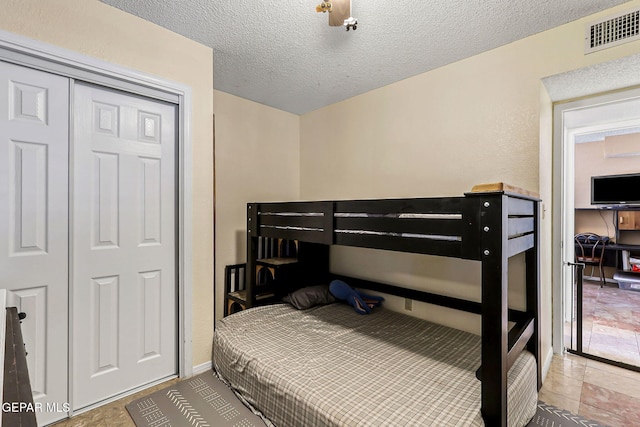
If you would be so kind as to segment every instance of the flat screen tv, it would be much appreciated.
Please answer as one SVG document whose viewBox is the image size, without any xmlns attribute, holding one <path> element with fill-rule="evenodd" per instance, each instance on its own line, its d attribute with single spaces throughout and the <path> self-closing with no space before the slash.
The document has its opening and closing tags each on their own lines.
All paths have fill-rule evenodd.
<svg viewBox="0 0 640 427">
<path fill-rule="evenodd" d="M 591 177 L 591 204 L 596 205 L 640 205 L 640 173 L 633 174 L 596 176 Z"/>
</svg>

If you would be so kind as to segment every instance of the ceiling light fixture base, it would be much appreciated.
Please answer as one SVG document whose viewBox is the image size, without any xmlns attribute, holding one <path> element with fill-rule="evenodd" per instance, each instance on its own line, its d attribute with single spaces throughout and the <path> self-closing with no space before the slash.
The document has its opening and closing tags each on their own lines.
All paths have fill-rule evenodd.
<svg viewBox="0 0 640 427">
<path fill-rule="evenodd" d="M 352 29 L 356 31 L 358 22 L 357 19 L 351 16 L 351 0 L 327 0 L 323 1 L 315 7 L 316 12 L 320 12 L 324 13 L 329 12 L 329 26 L 336 26 L 343 27 L 348 31 Z"/>
</svg>

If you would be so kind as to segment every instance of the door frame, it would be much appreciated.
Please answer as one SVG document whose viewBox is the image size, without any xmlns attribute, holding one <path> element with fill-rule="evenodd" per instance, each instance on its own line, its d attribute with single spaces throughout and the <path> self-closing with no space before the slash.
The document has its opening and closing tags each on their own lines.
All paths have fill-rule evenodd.
<svg viewBox="0 0 640 427">
<path fill-rule="evenodd" d="M 0 60 L 83 81 L 176 104 L 178 108 L 177 129 L 177 184 L 178 194 L 177 225 L 178 317 L 178 373 L 180 377 L 187 377 L 193 374 L 192 349 L 192 320 L 190 315 L 192 308 L 192 203 L 192 91 L 190 86 L 110 63 L 69 50 L 30 39 L 26 37 L 0 30 Z"/>
<path fill-rule="evenodd" d="M 585 98 L 632 88 L 640 87 L 640 74 L 627 71 L 640 68 L 640 54 L 636 53 L 593 64 L 585 64 L 581 68 L 564 71 L 541 79 L 540 92 L 540 161 L 539 170 L 541 195 L 550 205 L 548 209 L 551 215 L 546 224 L 546 241 L 550 244 L 548 248 L 551 271 L 543 272 L 549 282 L 552 304 L 550 313 L 552 342 L 549 354 L 561 354 L 565 351 L 559 343 L 559 338 L 564 333 L 557 319 L 561 318 L 562 308 L 557 306 L 559 302 L 558 296 L 561 273 L 561 194 L 560 169 L 562 152 L 559 128 L 553 109 L 556 105 Z M 545 372 L 552 360 L 549 356 Z M 543 221 L 545 216 L 543 211 Z"/>
<path fill-rule="evenodd" d="M 553 314 L 553 347 L 555 352 L 560 354 L 564 352 L 564 323 L 568 314 L 568 305 L 566 301 L 569 295 L 567 285 L 571 276 L 566 263 L 573 258 L 574 211 L 575 137 L 581 133 L 604 131 L 618 127 L 623 123 L 632 126 L 640 125 L 637 119 L 621 120 L 615 127 L 606 120 L 602 123 L 593 123 L 583 112 L 609 105 L 614 105 L 622 101 L 640 98 L 640 88 L 634 87 L 602 94 L 596 94 L 579 99 L 555 104 L 553 110 L 553 136 L 554 140 L 553 167 L 553 188 L 557 190 L 554 195 L 554 217 L 553 248 L 559 248 L 553 258 L 553 270 L 554 282 L 559 286 L 554 286 L 552 298 Z"/>
</svg>

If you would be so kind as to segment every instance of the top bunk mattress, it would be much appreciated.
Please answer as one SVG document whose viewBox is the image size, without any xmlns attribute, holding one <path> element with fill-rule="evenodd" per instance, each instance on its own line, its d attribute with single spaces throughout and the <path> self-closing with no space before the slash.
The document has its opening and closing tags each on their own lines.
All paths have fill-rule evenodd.
<svg viewBox="0 0 640 427">
<path fill-rule="evenodd" d="M 299 311 L 290 305 L 278 304 L 249 309 L 226 317 L 217 323 L 213 348 L 214 369 L 232 388 L 278 427 L 317 426 L 484 426 L 481 411 L 481 384 L 474 375 L 480 365 L 481 341 L 479 336 L 381 308 L 368 315 L 359 315 L 348 305 L 332 304 Z M 525 426 L 533 416 L 537 405 L 536 366 L 533 355 L 525 351 L 520 355 L 508 374 L 508 426 Z"/>
</svg>

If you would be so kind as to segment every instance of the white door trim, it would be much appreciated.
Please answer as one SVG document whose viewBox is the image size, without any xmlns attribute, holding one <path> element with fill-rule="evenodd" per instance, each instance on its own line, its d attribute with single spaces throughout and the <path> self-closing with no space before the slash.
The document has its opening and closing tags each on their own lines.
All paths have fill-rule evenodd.
<svg viewBox="0 0 640 427">
<path fill-rule="evenodd" d="M 610 111 L 609 115 L 619 114 L 620 119 L 612 124 L 612 118 L 602 114 L 596 114 L 601 123 L 594 123 L 594 115 L 587 112 L 604 106 L 615 105 L 626 100 L 640 98 L 640 89 L 634 88 L 625 90 L 592 96 L 569 102 L 556 104 L 554 108 L 554 171 L 553 185 L 554 191 L 554 248 L 562 248 L 558 256 L 553 257 L 554 278 L 553 305 L 553 348 L 556 353 L 562 353 L 564 349 L 564 339 L 563 326 L 568 314 L 566 301 L 569 294 L 565 288 L 569 278 L 564 267 L 567 261 L 573 258 L 574 190 L 573 183 L 575 174 L 574 153 L 575 137 L 580 134 L 597 131 L 603 131 L 623 127 L 632 127 L 640 125 L 638 119 L 624 117 L 622 112 Z"/>
<path fill-rule="evenodd" d="M 192 307 L 192 165 L 192 92 L 189 86 L 128 68 L 113 64 L 72 51 L 0 30 L 0 60 L 17 64 L 142 95 L 175 103 L 178 107 L 178 233 L 178 267 L 179 375 L 183 377 L 192 375 L 192 320 L 190 315 Z"/>
<path fill-rule="evenodd" d="M 578 101 L 584 97 L 591 97 L 635 87 L 640 85 L 640 74 L 628 71 L 640 68 L 640 53 L 627 56 L 550 76 L 542 79 L 543 86 L 547 96 L 554 108 L 570 101 Z M 560 354 L 564 351 L 561 338 L 563 334 L 561 323 L 557 320 L 562 318 L 562 307 L 560 303 L 562 292 L 560 285 L 561 279 L 562 264 L 560 247 L 562 239 L 561 227 L 562 215 L 561 211 L 562 199 L 561 189 L 562 163 L 562 125 L 556 114 L 562 115 L 557 107 L 553 113 L 553 120 L 548 121 L 549 126 L 540 129 L 552 135 L 551 146 L 541 145 L 540 150 L 546 157 L 542 158 L 539 168 L 540 177 L 552 175 L 551 187 L 545 187 L 549 192 L 551 199 L 550 211 L 552 215 L 551 224 L 552 275 L 551 273 L 552 289 L 553 320 L 552 345 L 553 352 Z"/>
</svg>

